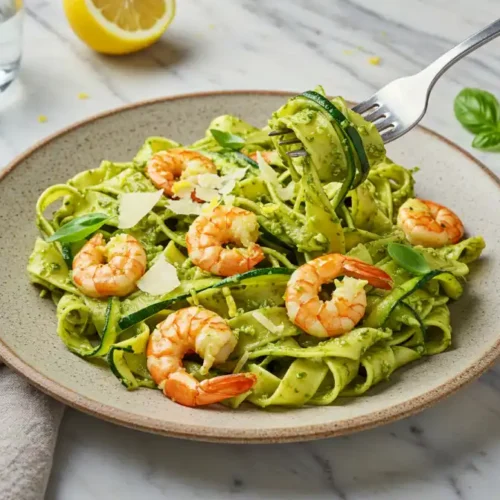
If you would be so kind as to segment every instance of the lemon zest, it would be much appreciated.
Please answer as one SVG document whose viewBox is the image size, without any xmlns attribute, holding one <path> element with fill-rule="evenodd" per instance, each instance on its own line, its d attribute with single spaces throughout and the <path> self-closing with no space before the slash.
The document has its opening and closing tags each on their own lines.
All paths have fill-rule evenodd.
<svg viewBox="0 0 500 500">
<path fill-rule="evenodd" d="M 209 204 L 205 204 L 202 210 L 202 213 L 208 213 L 212 211 L 219 205 L 219 201 L 221 201 L 217 198 L 213 198 L 210 202 Z"/>
</svg>

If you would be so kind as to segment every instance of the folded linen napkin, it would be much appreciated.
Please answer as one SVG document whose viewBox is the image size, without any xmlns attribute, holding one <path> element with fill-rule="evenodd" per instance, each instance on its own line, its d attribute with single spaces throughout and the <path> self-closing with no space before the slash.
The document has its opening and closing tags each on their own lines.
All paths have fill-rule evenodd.
<svg viewBox="0 0 500 500">
<path fill-rule="evenodd" d="M 41 393 L 30 385 L 26 380 L 13 372 L 0 362 L 0 499 L 5 500 L 40 500 L 44 498 L 45 491 L 50 473 L 57 434 L 64 408 L 62 404 Z"/>
</svg>

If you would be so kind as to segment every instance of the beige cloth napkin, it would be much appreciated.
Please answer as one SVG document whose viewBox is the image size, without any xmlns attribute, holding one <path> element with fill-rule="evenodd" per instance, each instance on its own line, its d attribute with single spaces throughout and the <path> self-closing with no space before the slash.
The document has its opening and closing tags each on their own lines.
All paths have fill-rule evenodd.
<svg viewBox="0 0 500 500">
<path fill-rule="evenodd" d="M 14 373 L 0 362 L 0 499 L 5 500 L 43 500 L 52 464 L 57 434 L 64 408 L 62 404 L 48 397 L 29 385 L 25 379 Z"/>
</svg>

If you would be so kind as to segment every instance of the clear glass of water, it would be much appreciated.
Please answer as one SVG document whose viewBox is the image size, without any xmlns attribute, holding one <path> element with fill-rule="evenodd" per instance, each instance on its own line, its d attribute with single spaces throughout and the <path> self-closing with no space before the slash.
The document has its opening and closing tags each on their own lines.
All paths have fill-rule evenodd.
<svg viewBox="0 0 500 500">
<path fill-rule="evenodd" d="M 7 88 L 17 75 L 20 66 L 22 47 L 22 19 L 23 13 L 22 4 L 22 0 L 0 0 L 0 93 Z"/>
</svg>

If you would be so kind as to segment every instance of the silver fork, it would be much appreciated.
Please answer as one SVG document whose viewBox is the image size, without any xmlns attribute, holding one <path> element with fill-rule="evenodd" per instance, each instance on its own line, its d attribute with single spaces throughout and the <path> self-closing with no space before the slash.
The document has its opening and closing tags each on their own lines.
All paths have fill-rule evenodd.
<svg viewBox="0 0 500 500">
<path fill-rule="evenodd" d="M 368 121 L 374 123 L 386 144 L 403 135 L 413 128 L 423 117 L 427 108 L 430 93 L 436 82 L 447 69 L 468 54 L 500 35 L 500 19 L 497 20 L 471 36 L 444 54 L 424 69 L 414 75 L 397 79 L 381 89 L 368 99 L 352 108 L 356 112 L 362 115 Z M 303 156 L 307 154 L 303 149 L 288 152 L 289 156 Z M 272 131 L 269 135 L 282 135 L 292 131 L 288 129 Z M 293 139 L 280 141 L 280 144 L 289 144 L 301 142 Z"/>
</svg>

